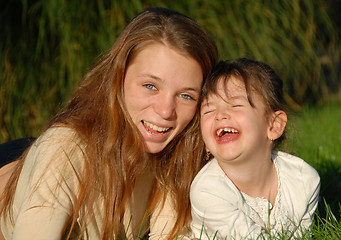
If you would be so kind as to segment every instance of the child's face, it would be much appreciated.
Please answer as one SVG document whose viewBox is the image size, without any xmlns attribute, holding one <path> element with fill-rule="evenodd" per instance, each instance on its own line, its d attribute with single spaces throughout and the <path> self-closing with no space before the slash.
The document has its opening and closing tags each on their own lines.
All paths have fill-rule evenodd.
<svg viewBox="0 0 341 240">
<path fill-rule="evenodd" d="M 218 82 L 217 95 L 213 94 L 208 95 L 207 101 L 203 101 L 201 109 L 201 130 L 207 149 L 220 161 L 230 162 L 231 161 L 243 161 L 237 159 L 242 159 L 247 160 L 256 155 L 261 156 L 271 151 L 271 143 L 268 138 L 267 134 L 269 127 L 268 119 L 265 114 L 265 105 L 262 99 L 259 95 L 252 91 L 251 94 L 254 106 L 253 108 L 248 101 L 244 82 L 232 76 L 227 81 L 226 88 L 224 88 L 223 79 Z"/>
</svg>

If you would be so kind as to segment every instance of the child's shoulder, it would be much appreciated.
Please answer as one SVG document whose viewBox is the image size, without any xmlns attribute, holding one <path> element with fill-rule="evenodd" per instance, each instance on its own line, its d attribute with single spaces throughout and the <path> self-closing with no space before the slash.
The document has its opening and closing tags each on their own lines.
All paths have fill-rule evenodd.
<svg viewBox="0 0 341 240">
<path fill-rule="evenodd" d="M 299 174 L 301 174 L 310 175 L 314 177 L 318 176 L 318 174 L 316 170 L 304 160 L 298 157 L 288 153 L 280 151 L 272 151 L 272 158 L 276 163 L 277 166 L 280 167 L 281 171 L 285 171 L 286 173 L 294 175 Z"/>
<path fill-rule="evenodd" d="M 302 159 L 298 157 L 285 152 L 277 151 L 272 151 L 272 157 L 277 167 L 281 177 L 286 182 L 292 182 L 296 186 L 301 185 L 298 183 L 302 183 L 305 185 L 319 185 L 320 179 L 318 172 L 310 165 Z"/>
<path fill-rule="evenodd" d="M 213 158 L 213 159 L 208 162 L 198 173 L 195 177 L 192 183 L 204 181 L 207 179 L 217 178 L 218 179 L 222 178 L 223 180 L 225 177 L 225 175 L 223 171 L 220 167 L 216 159 Z"/>
<path fill-rule="evenodd" d="M 225 196 L 227 195 L 231 197 L 230 201 L 234 201 L 232 195 L 238 195 L 238 190 L 232 182 L 226 175 L 220 167 L 216 159 L 212 159 L 202 168 L 196 176 L 192 183 L 191 188 L 191 194 L 194 195 L 203 192 L 209 193 L 218 196 Z"/>
</svg>

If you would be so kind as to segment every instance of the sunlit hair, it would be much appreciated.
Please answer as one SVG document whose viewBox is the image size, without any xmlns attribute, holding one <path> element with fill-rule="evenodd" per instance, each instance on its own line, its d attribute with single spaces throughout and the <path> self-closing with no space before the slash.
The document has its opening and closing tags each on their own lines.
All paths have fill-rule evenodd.
<svg viewBox="0 0 341 240">
<path fill-rule="evenodd" d="M 218 94 L 218 84 L 222 80 L 225 86 L 232 76 L 239 80 L 243 81 L 245 87 L 248 100 L 251 106 L 254 107 L 254 103 L 252 97 L 254 93 L 259 94 L 265 105 L 265 117 L 269 117 L 271 113 L 280 110 L 286 111 L 287 108 L 283 96 L 283 83 L 281 79 L 270 66 L 264 63 L 244 58 L 240 58 L 233 61 L 220 61 L 213 69 L 211 73 L 208 77 L 203 87 L 200 102 L 207 99 L 210 94 Z M 286 133 L 285 130 L 281 137 L 275 140 L 273 146 L 274 148 L 280 144 L 286 137 Z"/>
<path fill-rule="evenodd" d="M 217 49 L 209 34 L 192 19 L 175 11 L 161 8 L 151 8 L 137 15 L 126 27 L 106 56 L 101 59 L 85 77 L 75 92 L 64 112 L 58 115 L 49 123 L 48 128 L 59 126 L 66 126 L 74 129 L 86 147 L 84 151 L 84 170 L 79 178 L 80 184 L 80 190 L 73 200 L 74 205 L 69 221 L 65 224 L 66 236 L 74 232 L 78 217 L 80 217 L 81 232 L 85 230 L 86 224 L 95 216 L 91 210 L 100 196 L 104 196 L 104 208 L 103 227 L 100 231 L 100 239 L 111 239 L 121 231 L 120 226 L 125 210 L 125 202 L 129 201 L 137 175 L 147 168 L 153 169 L 156 179 L 149 206 L 150 214 L 169 192 L 174 198 L 174 207 L 178 217 L 170 238 L 174 238 L 178 231 L 185 227 L 190 217 L 189 191 L 191 182 L 202 165 L 203 145 L 199 137 L 199 119 L 197 114 L 184 130 L 160 154 L 150 155 L 144 151 L 143 140 L 128 113 L 124 103 L 123 88 L 125 74 L 130 60 L 152 41 L 169 46 L 183 54 L 191 57 L 199 63 L 202 69 L 204 80 L 217 60 Z M 23 158 L 7 186 L 8 191 L 4 200 L 5 206 L 2 213 L 11 215 L 11 206 L 17 182 L 24 160 Z M 81 217 L 78 212 L 85 212 Z"/>
</svg>

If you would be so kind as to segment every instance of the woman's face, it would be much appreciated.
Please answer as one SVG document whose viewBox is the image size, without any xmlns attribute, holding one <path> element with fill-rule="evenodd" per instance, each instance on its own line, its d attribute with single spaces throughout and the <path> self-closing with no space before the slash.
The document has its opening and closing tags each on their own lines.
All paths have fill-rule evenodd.
<svg viewBox="0 0 341 240">
<path fill-rule="evenodd" d="M 149 153 L 157 153 L 164 149 L 170 141 L 182 131 L 192 119 L 196 111 L 197 103 L 200 94 L 203 75 L 202 70 L 198 62 L 188 56 L 183 55 L 176 50 L 160 43 L 152 43 L 148 45 L 136 55 L 128 66 L 124 82 L 124 98 L 127 109 L 130 115 L 140 132 L 144 140 L 145 146 Z"/>
</svg>

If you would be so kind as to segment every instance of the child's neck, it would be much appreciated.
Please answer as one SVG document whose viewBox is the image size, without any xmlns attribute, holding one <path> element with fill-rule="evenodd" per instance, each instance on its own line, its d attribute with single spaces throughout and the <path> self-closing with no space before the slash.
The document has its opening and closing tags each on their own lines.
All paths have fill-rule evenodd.
<svg viewBox="0 0 341 240">
<path fill-rule="evenodd" d="M 229 166 L 225 166 L 220 164 L 226 174 L 241 192 L 245 193 L 250 196 L 255 198 L 260 197 L 267 199 L 274 205 L 277 194 L 278 184 L 278 179 L 276 169 L 273 162 L 270 157 L 261 161 L 249 161 L 239 165 Z"/>
</svg>

